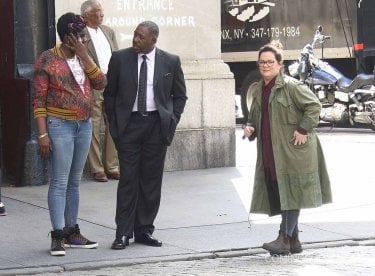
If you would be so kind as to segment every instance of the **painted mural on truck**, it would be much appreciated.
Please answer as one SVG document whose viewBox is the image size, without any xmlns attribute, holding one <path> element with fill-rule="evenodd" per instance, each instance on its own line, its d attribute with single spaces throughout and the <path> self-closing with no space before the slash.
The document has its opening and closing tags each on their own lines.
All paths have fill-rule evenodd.
<svg viewBox="0 0 375 276">
<path fill-rule="evenodd" d="M 222 0 L 221 5 L 221 36 L 222 52 L 236 52 L 255 51 L 265 44 L 274 39 L 280 40 L 286 49 L 294 50 L 302 48 L 306 41 L 309 41 L 318 25 L 324 26 L 324 30 L 330 34 L 334 34 L 334 38 L 327 43 L 326 47 L 344 47 L 347 45 L 344 34 L 345 30 L 350 35 L 357 28 L 356 23 L 356 0 L 329 0 L 325 1 L 295 0 Z M 348 6 L 346 10 L 346 2 Z"/>
</svg>

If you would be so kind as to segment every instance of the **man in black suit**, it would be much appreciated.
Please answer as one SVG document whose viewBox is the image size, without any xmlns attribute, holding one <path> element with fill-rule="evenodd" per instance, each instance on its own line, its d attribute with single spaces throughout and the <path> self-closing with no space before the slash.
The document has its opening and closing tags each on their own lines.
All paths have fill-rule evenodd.
<svg viewBox="0 0 375 276">
<path fill-rule="evenodd" d="M 108 84 L 104 92 L 104 104 L 110 127 L 110 131 L 118 152 L 121 174 L 117 190 L 116 223 L 117 227 L 115 240 L 112 245 L 111 249 L 125 249 L 134 233 L 135 242 L 153 246 L 161 246 L 162 242 L 153 237 L 154 226 L 153 224 L 159 209 L 163 171 L 167 147 L 171 143 L 187 99 L 184 77 L 179 57 L 166 52 L 155 47 L 159 33 L 159 27 L 152 21 L 144 21 L 137 26 L 133 38 L 133 47 L 113 52 L 109 65 L 109 69 L 107 74 Z M 143 72 L 147 71 L 147 78 Z"/>
</svg>

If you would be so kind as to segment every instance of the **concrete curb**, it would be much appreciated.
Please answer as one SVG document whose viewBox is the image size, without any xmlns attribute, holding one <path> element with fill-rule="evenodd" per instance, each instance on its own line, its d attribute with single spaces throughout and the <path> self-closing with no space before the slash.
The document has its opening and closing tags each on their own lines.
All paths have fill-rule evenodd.
<svg viewBox="0 0 375 276">
<path fill-rule="evenodd" d="M 165 262 L 188 261 L 194 260 L 209 259 L 215 258 L 215 255 L 212 253 L 193 253 L 191 254 L 174 255 L 166 256 L 150 257 L 134 259 L 122 259 L 110 261 L 89 262 L 82 263 L 68 264 L 64 266 L 65 271 L 90 270 L 103 268 L 111 266 L 111 267 L 122 266 L 128 266 L 142 264 L 147 264 Z"/>
<path fill-rule="evenodd" d="M 46 273 L 60 273 L 64 271 L 64 269 L 62 267 L 58 266 L 50 266 L 46 267 L 29 267 L 12 269 L 0 270 L 0 274 L 1 276 L 16 275 L 28 275 Z"/>
<path fill-rule="evenodd" d="M 29 267 L 14 269 L 0 270 L 0 276 L 11 275 L 28 275 L 46 273 L 58 273 L 71 271 L 86 271 L 111 267 L 122 267 L 143 264 L 147 264 L 165 262 L 192 261 L 197 260 L 221 258 L 230 258 L 255 255 L 264 254 L 268 252 L 258 246 L 257 248 L 241 248 L 224 251 L 205 252 L 177 255 L 172 255 L 152 257 L 132 259 L 122 259 L 92 262 L 87 262 L 67 264 L 59 266 L 35 267 Z M 358 240 L 342 240 L 321 242 L 302 244 L 304 250 L 340 247 L 345 246 L 375 246 L 375 240 L 372 236 L 371 238 Z"/>
</svg>

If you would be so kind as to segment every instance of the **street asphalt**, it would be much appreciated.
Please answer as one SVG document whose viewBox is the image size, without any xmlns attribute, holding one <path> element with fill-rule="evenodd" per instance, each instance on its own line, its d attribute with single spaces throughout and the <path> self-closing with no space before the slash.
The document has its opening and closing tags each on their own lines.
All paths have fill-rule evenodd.
<svg viewBox="0 0 375 276">
<path fill-rule="evenodd" d="M 153 235 L 164 242 L 162 248 L 155 248 L 133 243 L 124 250 L 115 251 L 110 249 L 115 235 L 115 225 L 114 221 L 117 181 L 112 180 L 106 183 L 99 183 L 88 179 L 82 180 L 79 222 L 82 234 L 88 238 L 99 242 L 99 249 L 67 249 L 66 257 L 54 257 L 49 254 L 51 228 L 47 206 L 47 196 L 48 186 L 2 187 L 2 198 L 7 210 L 8 215 L 0 218 L 0 275 L 37 274 L 51 272 L 85 270 L 133 264 L 180 260 L 188 260 L 250 255 L 265 251 L 261 249 L 262 244 L 276 238 L 280 220 L 279 216 L 248 215 L 256 155 L 255 144 L 241 140 L 241 131 L 237 129 L 237 167 L 207 169 L 188 171 L 165 172 L 159 214 L 155 223 L 156 229 Z M 349 245 L 375 244 L 375 208 L 373 162 L 375 150 L 375 136 L 371 133 L 350 134 L 346 133 L 319 133 L 331 178 L 334 199 L 333 203 L 314 209 L 302 210 L 300 218 L 300 236 L 304 249 Z"/>
</svg>

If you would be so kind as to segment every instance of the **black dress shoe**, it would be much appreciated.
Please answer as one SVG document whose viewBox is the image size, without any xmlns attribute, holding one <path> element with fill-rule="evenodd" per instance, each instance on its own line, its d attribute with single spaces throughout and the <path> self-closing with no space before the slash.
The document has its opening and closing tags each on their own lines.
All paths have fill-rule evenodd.
<svg viewBox="0 0 375 276">
<path fill-rule="evenodd" d="M 133 240 L 137 243 L 139 243 L 151 246 L 160 247 L 162 246 L 162 242 L 153 237 L 152 235 L 148 233 L 146 233 L 139 235 L 135 236 L 135 240 Z"/>
<path fill-rule="evenodd" d="M 112 244 L 111 249 L 117 250 L 121 250 L 127 248 L 125 247 L 129 245 L 129 238 L 126 236 L 122 236 L 120 237 L 115 239 L 113 243 Z"/>
</svg>

